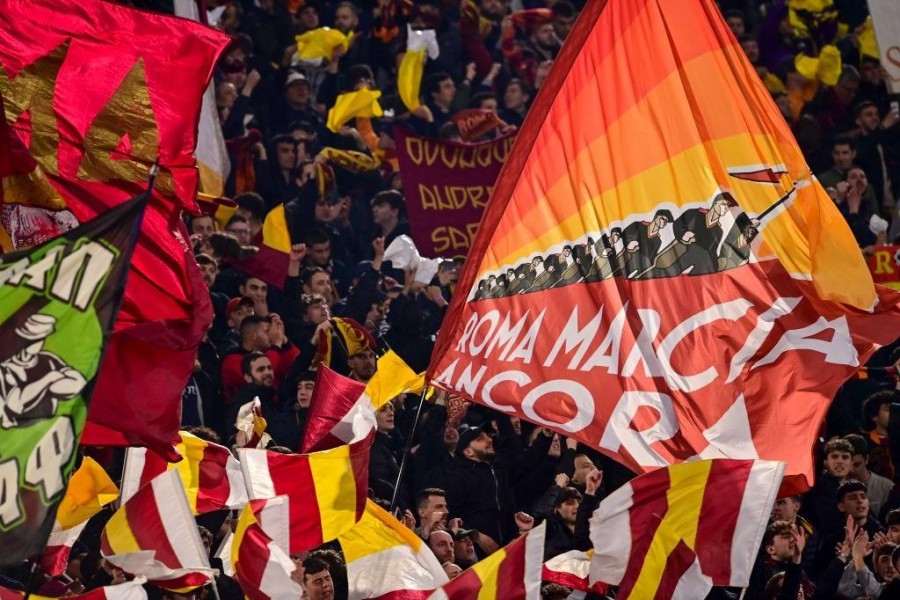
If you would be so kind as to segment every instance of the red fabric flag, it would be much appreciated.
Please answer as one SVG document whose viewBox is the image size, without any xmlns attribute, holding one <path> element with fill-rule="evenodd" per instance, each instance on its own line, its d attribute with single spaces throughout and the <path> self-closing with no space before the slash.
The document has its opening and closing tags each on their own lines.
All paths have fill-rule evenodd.
<svg viewBox="0 0 900 600">
<path fill-rule="evenodd" d="M 126 294 L 97 385 L 82 443 L 102 445 L 149 445 L 169 454 L 179 426 L 181 392 L 191 372 L 196 349 L 212 318 L 210 299 L 192 255 L 180 211 L 195 211 L 198 174 L 193 155 L 202 94 L 209 81 L 215 59 L 229 41 L 223 33 L 194 23 L 97 1 L 0 0 L 0 39 L 16 41 L 0 45 L 0 91 L 6 100 L 5 117 L 51 183 L 57 203 L 82 223 L 144 190 L 151 164 L 158 159 L 160 167 L 153 198 L 145 214 Z"/>
<path fill-rule="evenodd" d="M 494 188 L 440 334 L 428 372 L 436 386 L 573 437 L 641 473 L 698 457 L 786 460 L 785 493 L 797 493 L 812 484 L 814 471 L 811 449 L 818 428 L 838 387 L 880 346 L 892 342 L 900 332 L 900 295 L 875 286 L 848 225 L 812 173 L 781 114 L 711 0 L 597 0 L 586 4 L 527 117 Z"/>
<path fill-rule="evenodd" d="M 336 447 L 348 442 L 336 437 L 333 432 L 336 426 L 350 411 L 367 388 L 364 384 L 340 375 L 324 365 L 318 368 L 315 387 L 310 403 L 308 416 L 301 452 L 318 451 Z"/>
</svg>

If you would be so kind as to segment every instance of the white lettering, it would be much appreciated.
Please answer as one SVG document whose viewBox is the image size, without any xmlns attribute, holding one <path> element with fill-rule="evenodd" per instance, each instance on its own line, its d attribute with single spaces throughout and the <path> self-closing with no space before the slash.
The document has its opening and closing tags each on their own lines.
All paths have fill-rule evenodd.
<svg viewBox="0 0 900 600">
<path fill-rule="evenodd" d="M 789 314 L 799 303 L 801 298 L 779 298 L 775 300 L 770 308 L 759 316 L 755 328 L 749 335 L 744 345 L 732 360 L 726 383 L 732 383 L 741 373 L 745 365 L 760 348 L 773 328 L 775 320 L 782 316 Z"/>
<path fill-rule="evenodd" d="M 531 326 L 523 339 L 519 344 L 515 351 L 509 356 L 508 360 L 520 359 L 526 364 L 530 364 L 532 359 L 533 354 L 540 330 L 541 325 L 546 309 L 543 309 L 536 320 Z"/>
<path fill-rule="evenodd" d="M 610 374 L 617 374 L 619 361 L 620 344 L 626 319 L 626 312 L 628 308 L 627 301 L 612 321 L 604 339 L 592 356 L 581 366 L 581 371 L 589 371 L 596 367 L 605 367 Z"/>
<path fill-rule="evenodd" d="M 71 301 L 74 295 L 74 306 L 84 311 L 90 304 L 94 295 L 108 273 L 116 257 L 114 253 L 99 243 L 89 241 L 78 248 L 62 260 L 57 276 L 51 291 L 54 296 L 66 302 Z"/>
<path fill-rule="evenodd" d="M 25 474 L 25 483 L 32 486 L 39 486 L 45 500 L 49 501 L 65 489 L 64 469 L 72 455 L 75 444 L 74 430 L 70 419 L 65 416 L 56 420 L 39 441 L 27 462 Z"/>
<path fill-rule="evenodd" d="M 679 430 L 671 398 L 667 395 L 655 392 L 626 391 L 621 396 L 602 435 L 600 446 L 613 452 L 619 452 L 623 447 L 641 467 L 658 467 L 670 464 L 650 446 L 655 442 L 661 442 L 672 438 Z M 658 421 L 646 429 L 637 431 L 630 426 L 640 407 L 648 407 L 655 410 L 659 415 Z"/>
<path fill-rule="evenodd" d="M 485 404 L 502 412 L 515 412 L 512 406 L 497 404 L 492 397 L 492 393 L 495 386 L 506 381 L 512 381 L 521 387 L 530 383 L 531 379 L 526 373 L 514 370 L 502 372 L 492 377 L 486 382 L 482 391 L 482 398 Z"/>
<path fill-rule="evenodd" d="M 595 405 L 590 391 L 580 383 L 568 380 L 557 379 L 540 384 L 529 392 L 522 401 L 521 408 L 524 413 L 532 422 L 542 425 L 559 428 L 571 433 L 578 432 L 591 424 L 594 416 Z M 542 418 L 536 411 L 535 407 L 540 398 L 548 394 L 563 394 L 569 396 L 575 404 L 575 414 L 570 420 L 561 422 Z M 563 399 L 555 398 L 554 405 L 563 403 Z M 558 411 L 553 411 L 554 416 L 561 416 Z"/>
<path fill-rule="evenodd" d="M 0 523 L 5 527 L 9 527 L 16 523 L 22 516 L 22 509 L 19 502 L 19 469 L 16 459 L 12 458 L 0 463 Z"/>
<path fill-rule="evenodd" d="M 543 366 L 548 367 L 554 363 L 561 349 L 567 354 L 575 350 L 575 354 L 567 367 L 572 370 L 576 369 L 586 353 L 600 326 L 603 309 L 603 306 L 583 329 L 579 329 L 578 307 L 576 304 L 573 308 L 572 314 L 563 330 L 557 339 Z"/>
<path fill-rule="evenodd" d="M 775 362 L 786 351 L 805 350 L 817 352 L 825 356 L 825 362 L 833 364 L 841 364 L 855 367 L 859 365 L 858 354 L 852 342 L 846 318 L 842 316 L 830 321 L 821 316 L 815 323 L 801 329 L 787 331 L 767 355 L 751 367 L 751 370 Z M 831 340 L 816 339 L 812 337 L 830 329 L 833 333 Z"/>
</svg>

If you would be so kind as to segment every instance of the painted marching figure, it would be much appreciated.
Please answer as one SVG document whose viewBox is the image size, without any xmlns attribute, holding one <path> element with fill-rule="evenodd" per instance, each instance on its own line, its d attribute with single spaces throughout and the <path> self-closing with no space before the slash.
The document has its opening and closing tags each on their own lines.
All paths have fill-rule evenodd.
<svg viewBox="0 0 900 600">
<path fill-rule="evenodd" d="M 627 226 L 623 232 L 624 241 L 627 254 L 625 274 L 628 278 L 642 278 L 653 268 L 655 259 L 662 245 L 661 235 L 664 228 L 674 220 L 671 211 L 664 209 L 656 210 L 652 221 L 638 221 Z"/>
<path fill-rule="evenodd" d="M 715 197 L 710 208 L 687 209 L 675 222 L 674 227 L 676 243 L 685 246 L 678 250 L 677 273 L 670 274 L 688 273 L 692 275 L 700 275 L 712 273 L 745 264 L 749 260 L 750 250 L 750 242 L 755 235 L 755 227 L 749 217 L 742 212 L 736 216 L 731 216 L 730 209 L 738 205 L 730 193 L 724 192 Z"/>
<path fill-rule="evenodd" d="M 7 429 L 26 424 L 30 420 L 48 418 L 55 414 L 59 401 L 74 398 L 88 383 L 83 375 L 68 365 L 56 354 L 43 350 L 44 342 L 55 330 L 56 317 L 43 314 L 35 314 L 30 316 L 22 327 L 16 329 L 15 334 L 28 342 L 21 351 L 0 363 L 0 427 Z"/>
</svg>

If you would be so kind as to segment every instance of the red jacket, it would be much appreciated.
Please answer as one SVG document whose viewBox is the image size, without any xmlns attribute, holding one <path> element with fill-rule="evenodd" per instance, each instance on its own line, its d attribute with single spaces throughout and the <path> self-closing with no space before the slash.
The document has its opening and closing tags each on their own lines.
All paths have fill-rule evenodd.
<svg viewBox="0 0 900 600">
<path fill-rule="evenodd" d="M 221 371 L 223 390 L 223 395 L 227 404 L 231 402 L 232 397 L 237 389 L 246 383 L 241 370 L 241 364 L 243 357 L 249 352 L 241 348 L 239 350 L 226 356 L 223 362 Z M 293 362 L 301 354 L 295 345 L 289 342 L 280 348 L 272 347 L 265 352 L 272 364 L 275 380 L 276 389 L 281 385 Z"/>
</svg>

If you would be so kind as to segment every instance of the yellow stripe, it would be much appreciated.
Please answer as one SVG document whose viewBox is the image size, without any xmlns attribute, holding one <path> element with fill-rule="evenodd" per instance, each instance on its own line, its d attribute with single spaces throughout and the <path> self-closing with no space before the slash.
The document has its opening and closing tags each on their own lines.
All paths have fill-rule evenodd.
<svg viewBox="0 0 900 600">
<path fill-rule="evenodd" d="M 633 598 L 653 598 L 659 586 L 668 557 L 682 539 L 693 551 L 695 544 L 698 524 L 702 502 L 708 479 L 712 461 L 699 461 L 669 467 L 670 486 L 667 492 L 668 509 L 663 516 L 646 556 L 632 593 Z"/>
<path fill-rule="evenodd" d="M 84 457 L 81 466 L 71 477 L 64 497 L 60 503 L 57 513 L 57 518 L 63 530 L 71 528 L 87 520 L 100 511 L 103 506 L 116 499 L 119 494 L 119 490 L 102 467 L 90 457 Z"/>
<path fill-rule="evenodd" d="M 475 571 L 482 583 L 482 585 L 477 596 L 477 600 L 494 600 L 500 598 L 497 581 L 500 566 L 506 557 L 506 549 L 500 549 L 486 559 L 474 565 L 471 569 Z"/>
<path fill-rule="evenodd" d="M 257 522 L 252 510 L 250 504 L 246 504 L 236 525 L 232 542 L 231 562 L 232 567 L 236 569 L 239 554 L 239 550 L 248 528 Z"/>
<path fill-rule="evenodd" d="M 347 564 L 376 553 L 404 546 L 410 547 L 417 554 L 422 546 L 422 540 L 390 514 L 372 501 L 367 500 L 366 510 L 361 519 L 351 530 L 338 537 Z"/>
<path fill-rule="evenodd" d="M 128 521 L 127 502 L 110 518 L 105 528 L 108 542 L 114 554 L 122 554 L 141 551 L 146 549 L 140 547 L 132 531 Z"/>
<path fill-rule="evenodd" d="M 185 432 L 179 432 L 182 442 L 176 445 L 177 451 L 183 456 L 183 460 L 178 463 L 169 463 L 168 469 L 176 468 L 184 486 L 193 515 L 197 515 L 197 498 L 199 490 L 200 463 L 203 459 L 204 452 L 208 444 L 203 440 Z"/>
<path fill-rule="evenodd" d="M 197 159 L 197 164 L 199 172 L 199 189 L 202 193 L 206 193 L 215 196 L 221 196 L 224 192 L 224 181 L 221 173 Z"/>
<path fill-rule="evenodd" d="M 389 350 L 377 360 L 377 369 L 375 374 L 366 385 L 366 392 L 371 400 L 373 405 L 377 409 L 398 395 L 416 388 L 420 390 L 424 381 L 424 374 L 418 376 L 393 350 Z"/>
<path fill-rule="evenodd" d="M 350 463 L 350 446 L 344 445 L 331 450 L 310 454 L 309 463 L 319 507 L 322 531 L 324 540 L 334 539 L 354 525 L 355 517 L 357 489 Z"/>
<path fill-rule="evenodd" d="M 266 246 L 285 253 L 289 253 L 291 248 L 291 241 L 287 226 L 284 204 L 280 204 L 267 215 L 263 224 L 262 235 L 263 233 L 263 242 Z"/>
</svg>

